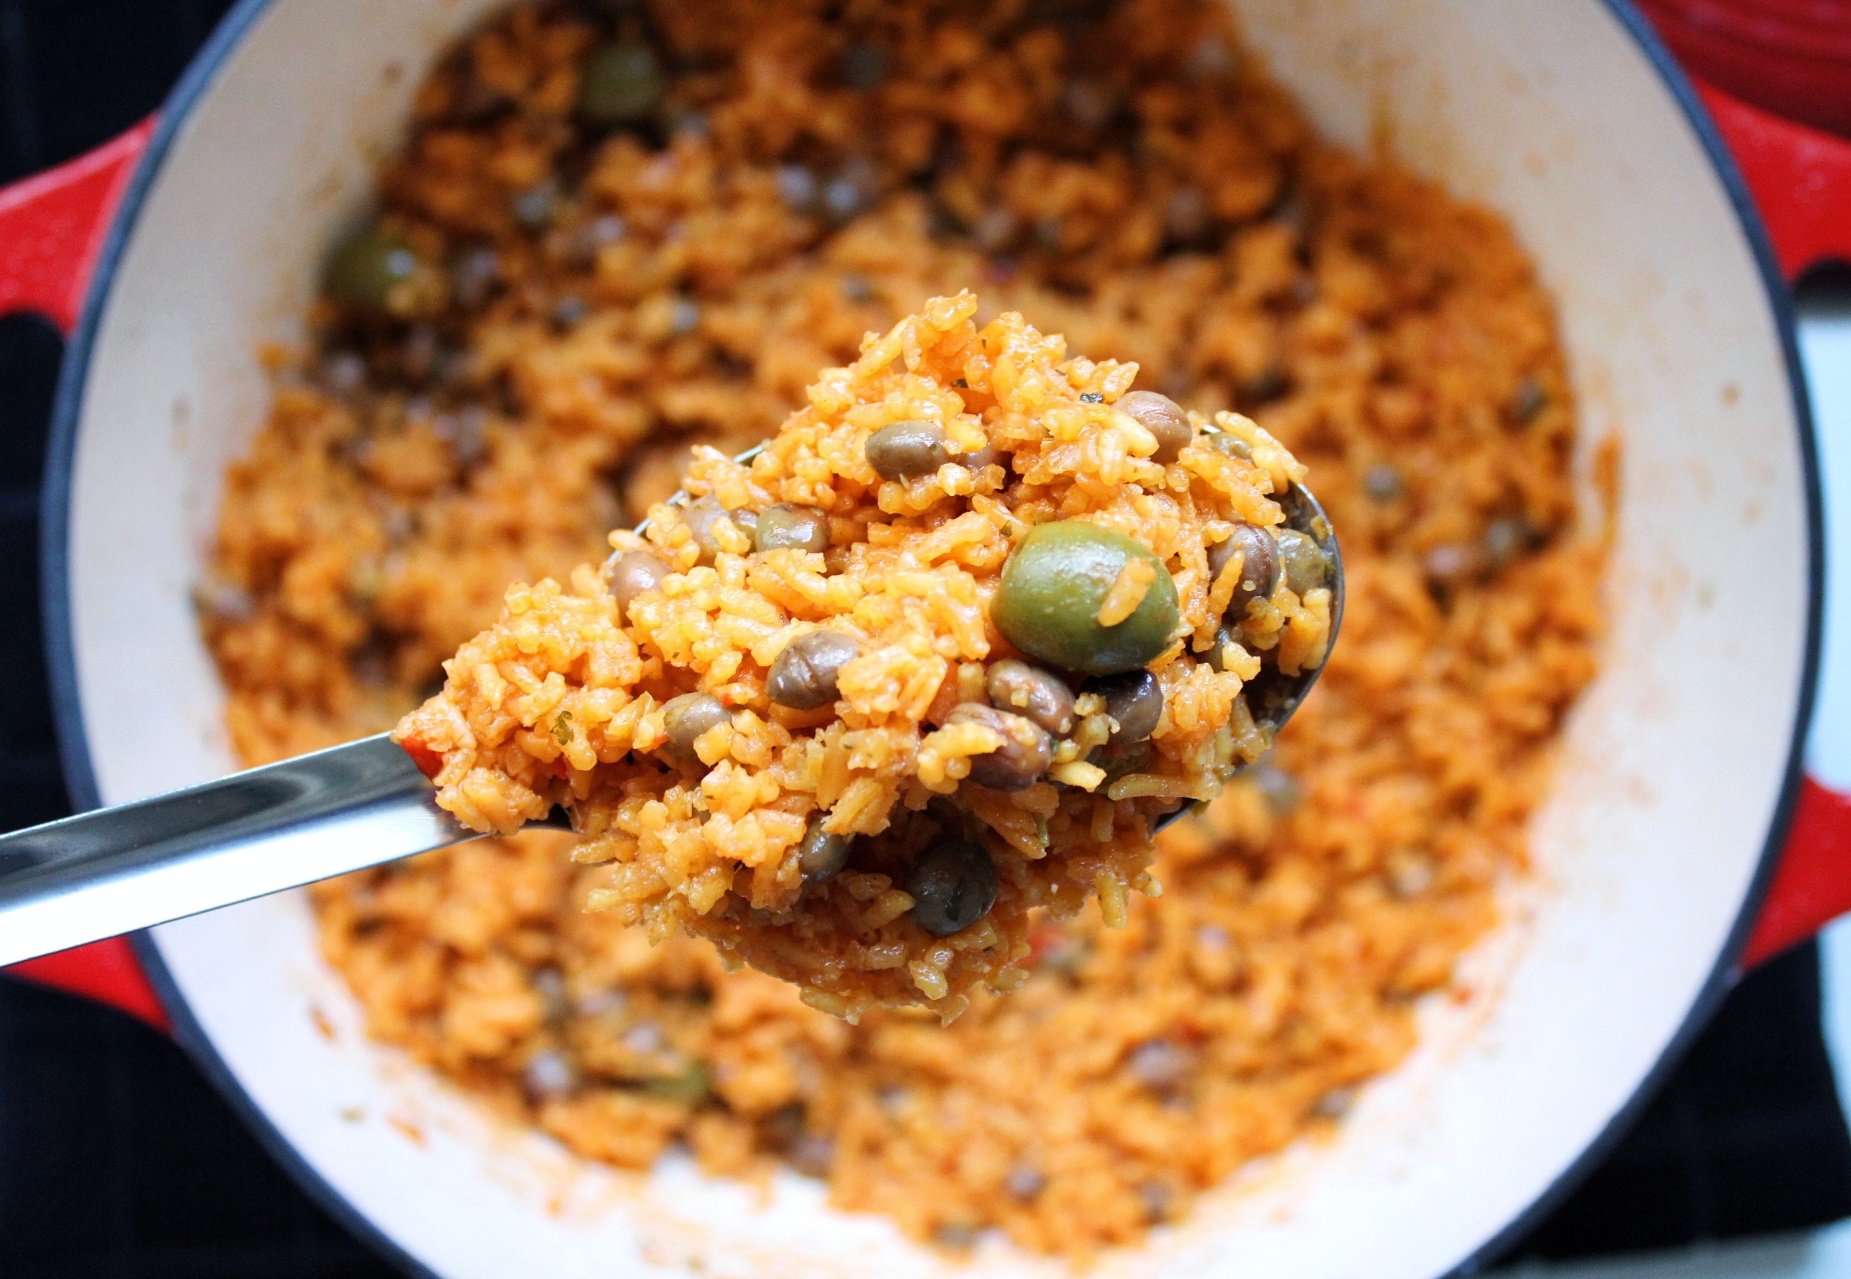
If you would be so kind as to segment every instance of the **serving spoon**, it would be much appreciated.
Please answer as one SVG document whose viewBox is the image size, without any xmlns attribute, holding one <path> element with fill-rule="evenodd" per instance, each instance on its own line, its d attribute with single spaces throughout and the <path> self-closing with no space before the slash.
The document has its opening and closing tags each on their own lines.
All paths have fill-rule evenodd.
<svg viewBox="0 0 1851 1279">
<path fill-rule="evenodd" d="M 155 797 L 101 809 L 0 836 L 0 967 L 480 837 L 436 805 L 434 787 L 402 749 L 384 733 Z M 1336 643 L 1345 597 L 1343 564 L 1331 523 L 1310 490 L 1298 484 L 1281 497 L 1287 525 L 1307 534 L 1329 559 L 1332 600 L 1328 645 Z M 1324 667 L 1288 676 L 1269 673 L 1249 697 L 1261 726 L 1275 734 L 1302 703 Z M 564 812 L 556 809 L 537 827 L 570 830 Z M 1158 820 L 1159 830 L 1194 809 L 1185 805 Z M 746 461 L 760 451 L 754 447 L 735 460 Z"/>
</svg>

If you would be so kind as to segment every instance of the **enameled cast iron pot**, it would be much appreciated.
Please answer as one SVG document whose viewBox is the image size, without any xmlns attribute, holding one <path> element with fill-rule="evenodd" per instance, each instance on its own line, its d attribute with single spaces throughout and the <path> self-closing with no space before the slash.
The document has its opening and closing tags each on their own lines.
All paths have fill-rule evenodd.
<svg viewBox="0 0 1851 1279">
<path fill-rule="evenodd" d="M 1584 415 L 1583 447 L 1615 430 L 1625 449 L 1606 669 L 1574 714 L 1555 797 L 1534 823 L 1538 875 L 1512 890 L 1508 924 L 1469 959 L 1460 999 L 1434 1000 L 1414 1058 L 1366 1092 L 1338 1137 L 1251 1169 L 1176 1228 L 1102 1265 L 1100 1276 L 1430 1277 L 1469 1265 L 1561 1191 L 1616 1132 L 1740 970 L 1851 904 L 1851 803 L 1801 773 L 1825 586 L 1820 492 L 1782 275 L 1851 245 L 1851 147 L 1706 91 L 1712 116 L 1635 12 L 1615 0 L 1242 0 L 1244 27 L 1326 134 L 1362 149 L 1386 131 L 1403 160 L 1509 215 L 1555 295 Z M 80 803 L 119 802 L 228 771 L 219 689 L 188 605 L 225 467 L 266 412 L 258 343 L 297 338 L 320 258 L 366 199 L 370 173 L 436 51 L 500 0 L 245 0 L 217 33 L 156 123 L 0 198 L 0 307 L 42 309 L 71 332 L 47 483 L 46 602 L 66 766 Z M 409 1269 L 448 1276 L 571 1275 L 935 1276 L 953 1269 L 877 1220 L 830 1212 L 814 1185 L 790 1178 L 767 1203 L 673 1162 L 645 1180 L 583 1166 L 540 1137 L 500 1127 L 432 1077 L 364 1038 L 355 1004 L 318 956 L 300 894 L 262 900 L 36 964 L 33 971 L 169 1026 L 306 1184 Z M 1054 1275 L 1057 1264 L 984 1248 L 984 1274 Z M 1748 199 L 1752 186 L 1773 234 L 1772 248 Z"/>
</svg>

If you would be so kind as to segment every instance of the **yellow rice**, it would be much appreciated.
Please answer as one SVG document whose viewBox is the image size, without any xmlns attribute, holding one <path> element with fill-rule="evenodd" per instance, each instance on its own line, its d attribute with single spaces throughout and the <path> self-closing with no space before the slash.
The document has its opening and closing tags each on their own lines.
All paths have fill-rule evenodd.
<svg viewBox="0 0 1851 1279">
<path fill-rule="evenodd" d="M 573 858 L 614 868 L 590 902 L 661 937 L 683 926 L 753 966 L 800 984 L 809 1003 L 854 1019 L 871 1006 L 925 1001 L 949 1021 L 979 986 L 1002 993 L 1020 983 L 1031 910 L 1068 918 L 1103 888 L 1147 887 L 1153 824 L 1185 798 L 1211 799 L 1234 768 L 1255 761 L 1269 744 L 1241 695 L 1266 651 L 1297 631 L 1322 661 L 1332 591 L 1281 587 L 1249 606 L 1219 670 L 1205 660 L 1225 610 L 1214 607 L 1207 549 L 1237 524 L 1277 525 L 1284 514 L 1270 496 L 1303 479 L 1303 468 L 1252 422 L 1224 413 L 1165 466 L 1150 431 L 1113 406 L 1132 387 L 1137 367 L 1076 358 L 1011 312 L 978 329 L 975 295 L 934 299 L 881 336 L 870 334 L 853 366 L 828 371 L 749 466 L 697 450 L 687 491 L 747 520 L 780 502 L 824 514 L 840 535 L 822 552 L 785 547 L 758 552 L 731 519 L 705 551 L 679 504 L 655 507 L 646 534 L 612 533 L 616 554 L 654 552 L 669 576 L 621 608 L 591 565 L 578 568 L 569 593 L 550 580 L 511 589 L 501 618 L 446 662 L 446 688 L 401 723 L 394 736 L 430 765 L 441 805 L 475 830 L 509 835 L 564 805 L 583 838 Z M 1156 558 L 1128 560 L 1097 609 L 1102 627 L 1123 623 L 1172 564 L 1182 596 L 1180 628 L 1151 665 L 1166 704 L 1145 761 L 1109 795 L 1100 765 L 1076 755 L 1051 776 L 1009 792 L 978 785 L 971 762 L 1003 745 L 997 729 L 952 716 L 984 681 L 985 661 L 1011 651 L 987 617 L 1010 546 L 1034 523 L 1080 518 L 1133 539 Z M 1000 881 L 995 907 L 947 937 L 919 927 L 904 883 L 908 858 L 967 832 L 981 836 Z M 767 672 L 788 644 L 823 626 L 860 644 L 827 708 L 789 710 L 768 694 Z M 865 454 L 869 436 L 892 423 L 938 421 L 962 453 L 990 447 L 998 459 L 978 468 L 952 460 L 912 479 L 881 479 Z M 698 691 L 731 714 L 693 742 L 698 758 L 676 762 L 665 751 L 672 698 Z M 822 883 L 806 883 L 800 854 L 807 823 L 855 841 L 851 866 Z M 1094 708 L 1073 736 L 1096 741 L 1103 708 Z M 1212 446 L 1222 436 L 1239 439 L 1247 461 Z"/>
<path fill-rule="evenodd" d="M 1575 521 L 1569 460 L 1577 423 L 1548 299 L 1505 224 L 1394 168 L 1323 145 L 1214 7 L 1177 0 L 990 6 L 859 1 L 834 18 L 800 0 L 688 0 L 649 10 L 656 40 L 692 69 L 671 79 L 668 106 L 705 126 L 589 135 L 569 113 L 589 26 L 556 10 L 513 9 L 444 65 L 421 93 L 411 140 L 381 175 L 384 217 L 436 257 L 492 248 L 511 287 L 437 318 L 438 348 L 466 356 L 426 374 L 418 333 L 360 333 L 336 322 L 312 358 L 282 362 L 272 416 L 227 479 L 204 625 L 229 691 L 231 732 L 251 763 L 384 728 L 430 693 L 442 659 L 496 617 L 507 583 L 565 574 L 675 487 L 692 442 L 736 452 L 776 427 L 811 378 L 926 297 L 967 287 L 1090 350 L 1137 362 L 1140 380 L 1196 408 L 1254 414 L 1308 466 L 1343 535 L 1349 590 L 1345 633 L 1322 684 L 1268 759 L 1157 852 L 1163 896 L 1123 904 L 1124 928 L 1105 929 L 1095 911 L 1029 931 L 1035 975 L 1007 998 L 979 998 L 952 1027 L 884 1011 L 851 1026 L 804 1006 L 790 985 L 724 967 L 709 944 L 647 935 L 580 907 L 607 870 L 572 866 L 560 835 L 492 839 L 323 887 L 317 895 L 323 951 L 350 983 L 374 1035 L 591 1158 L 639 1168 L 680 1143 L 716 1172 L 744 1175 L 780 1159 L 827 1179 L 833 1201 L 952 1246 L 994 1227 L 1025 1248 L 1081 1258 L 1137 1239 L 1243 1163 L 1333 1121 L 1355 1088 L 1409 1051 L 1417 997 L 1474 997 L 1449 983 L 1456 958 L 1495 922 L 1494 887 L 1525 866 L 1526 820 L 1544 793 L 1556 731 L 1594 668 L 1605 552 Z M 566 198 L 546 228 L 518 222 L 509 203 L 557 167 Z M 587 262 L 558 244 L 604 215 L 624 224 Z M 871 50 L 886 57 L 875 88 L 845 87 L 838 68 Z M 560 330 L 549 313 L 567 295 L 586 304 L 583 321 Z M 845 215 L 810 199 L 839 180 Z"/>
</svg>

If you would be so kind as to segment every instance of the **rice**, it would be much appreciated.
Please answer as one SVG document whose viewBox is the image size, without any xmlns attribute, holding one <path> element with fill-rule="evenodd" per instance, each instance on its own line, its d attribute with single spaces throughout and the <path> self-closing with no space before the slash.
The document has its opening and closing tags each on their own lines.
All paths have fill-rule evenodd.
<svg viewBox="0 0 1851 1279">
<path fill-rule="evenodd" d="M 800 984 L 810 1002 L 855 1019 L 870 1007 L 925 1001 L 949 1020 L 979 987 L 1003 993 L 1021 982 L 1031 910 L 1070 918 L 1091 895 L 1146 883 L 1154 824 L 1186 799 L 1208 800 L 1268 743 L 1245 705 L 1245 687 L 1304 617 L 1319 662 L 1328 642 L 1331 588 L 1278 581 L 1237 610 L 1210 605 L 1217 579 L 1241 577 L 1239 553 L 1216 575 L 1208 553 L 1237 526 L 1264 539 L 1285 513 L 1270 496 L 1302 480 L 1303 468 L 1251 421 L 1222 413 L 1208 432 L 1162 400 L 1173 450 L 1125 410 L 1136 367 L 1075 357 L 1011 312 L 979 328 L 975 295 L 938 298 L 864 343 L 853 366 L 827 371 L 749 465 L 697 449 L 687 481 L 692 501 L 654 507 L 644 535 L 618 530 L 604 577 L 581 565 L 568 592 L 550 580 L 511 589 L 501 618 L 447 661 L 445 689 L 402 722 L 394 735 L 433 775 L 440 805 L 483 833 L 511 834 L 562 805 L 583 837 L 573 859 L 615 867 L 590 903 L 661 937 L 684 927 L 755 967 Z M 1066 676 L 1021 662 L 1001 606 L 1032 589 L 1043 606 L 1016 640 L 1031 649 L 1063 626 L 1112 646 L 1160 595 L 1183 598 L 1146 631 L 1148 652 L 1117 664 L 1175 707 L 1139 723 L 1108 700 L 1069 737 L 1070 713 L 1044 725 L 982 694 L 999 658 L 1051 701 L 1072 700 Z M 1131 540 L 1095 607 L 1076 591 L 1074 552 L 1117 551 L 1100 533 Z M 807 656 L 794 705 L 779 666 L 821 634 L 835 638 L 837 668 L 820 687 L 817 658 Z M 1146 755 L 1104 792 L 1114 746 L 1136 740 Z M 1026 564 L 1038 537 L 1059 534 L 1065 547 L 1041 574 Z M 980 852 L 948 863 L 932 854 L 958 841 Z"/>
<path fill-rule="evenodd" d="M 1254 415 L 1305 464 L 1343 536 L 1348 591 L 1344 635 L 1316 692 L 1273 750 L 1198 820 L 1164 834 L 1152 868 L 1164 895 L 1127 901 L 1116 931 L 1091 910 L 1028 931 L 1032 976 L 1005 998 L 978 997 L 954 1025 L 878 1010 L 853 1027 L 805 1005 L 790 985 L 725 966 L 709 944 L 637 930 L 582 908 L 609 868 L 573 866 L 562 835 L 488 839 L 319 889 L 322 950 L 352 986 L 372 1033 L 590 1158 L 641 1168 L 678 1143 L 714 1172 L 747 1176 L 780 1159 L 827 1178 L 832 1201 L 948 1244 L 996 1227 L 1022 1247 L 1080 1259 L 1136 1240 L 1245 1162 L 1331 1122 L 1332 1103 L 1408 1053 L 1417 998 L 1448 988 L 1456 958 L 1496 922 L 1495 885 L 1525 868 L 1527 819 L 1546 791 L 1556 733 L 1596 663 L 1605 557 L 1598 530 L 1577 528 L 1569 461 L 1577 425 L 1549 300 L 1505 224 L 1396 169 L 1321 144 L 1216 8 L 1172 0 L 1024 7 L 866 3 L 831 21 L 795 0 L 687 0 L 649 10 L 650 34 L 674 64 L 659 115 L 638 129 L 594 130 L 572 115 L 577 64 L 599 31 L 559 10 L 514 9 L 453 57 L 422 91 L 410 143 L 381 175 L 383 220 L 451 269 L 494 256 L 488 296 L 384 327 L 332 314 L 317 352 L 280 367 L 272 416 L 227 479 L 209 596 L 238 604 L 201 614 L 228 690 L 233 740 L 251 763 L 386 728 L 431 693 L 442 660 L 498 616 L 508 582 L 562 577 L 674 488 L 693 443 L 735 453 L 776 427 L 818 369 L 843 365 L 922 298 L 970 287 L 1085 350 L 1136 362 L 1140 380 L 1196 409 Z M 860 45 L 887 54 L 873 88 L 842 84 L 840 62 Z M 553 178 L 546 224 L 517 221 L 511 203 Z M 572 296 L 585 314 L 563 327 L 555 310 Z"/>
</svg>

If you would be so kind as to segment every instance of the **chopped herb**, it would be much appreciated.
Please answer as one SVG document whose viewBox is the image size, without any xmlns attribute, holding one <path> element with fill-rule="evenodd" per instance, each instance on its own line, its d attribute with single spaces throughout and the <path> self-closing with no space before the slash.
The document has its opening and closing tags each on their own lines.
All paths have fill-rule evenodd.
<svg viewBox="0 0 1851 1279">
<path fill-rule="evenodd" d="M 572 717 L 570 711 L 561 711 L 553 723 L 551 731 L 554 738 L 562 746 L 569 745 L 573 738 Z"/>
<path fill-rule="evenodd" d="M 1104 398 L 1103 393 L 1093 392 L 1088 392 L 1080 394 L 1079 398 L 1081 402 L 1091 404 L 1102 403 Z"/>
</svg>

